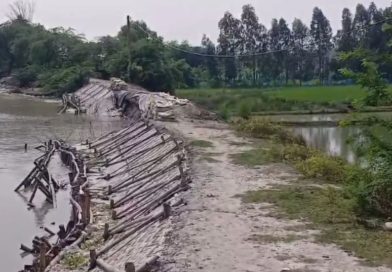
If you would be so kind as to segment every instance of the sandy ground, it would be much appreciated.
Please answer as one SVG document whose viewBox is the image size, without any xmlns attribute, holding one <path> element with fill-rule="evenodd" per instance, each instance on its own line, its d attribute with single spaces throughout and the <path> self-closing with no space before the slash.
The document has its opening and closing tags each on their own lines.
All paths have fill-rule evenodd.
<svg viewBox="0 0 392 272">
<path fill-rule="evenodd" d="M 317 231 L 307 229 L 304 222 L 275 218 L 271 215 L 274 208 L 266 204 L 244 204 L 236 195 L 244 193 L 249 190 L 267 188 L 277 184 L 283 184 L 299 177 L 290 167 L 280 164 L 268 165 L 251 169 L 233 164 L 229 155 L 251 148 L 250 143 L 234 134 L 226 125 L 211 121 L 196 121 L 185 120 L 169 125 L 169 129 L 185 137 L 188 141 L 197 140 L 205 140 L 213 143 L 213 148 L 192 148 L 191 170 L 193 181 L 192 188 L 186 195 L 188 205 L 180 209 L 174 216 L 174 229 L 167 239 L 167 246 L 161 259 L 162 265 L 159 271 L 187 272 L 198 271 L 224 272 L 231 271 L 305 271 L 392 271 L 384 266 L 378 268 L 363 266 L 359 259 L 333 245 L 323 245 L 315 242 L 314 235 Z M 267 235 L 275 237 L 297 237 L 292 241 L 273 242 L 269 241 L 257 241 L 254 235 Z M 214 159 L 205 160 L 209 157 Z"/>
</svg>

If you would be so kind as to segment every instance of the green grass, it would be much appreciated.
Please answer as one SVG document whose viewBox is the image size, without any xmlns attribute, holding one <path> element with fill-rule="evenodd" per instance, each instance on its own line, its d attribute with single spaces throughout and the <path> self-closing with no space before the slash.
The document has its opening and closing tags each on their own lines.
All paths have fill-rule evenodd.
<svg viewBox="0 0 392 272">
<path fill-rule="evenodd" d="M 311 186 L 287 185 L 289 186 L 281 186 L 267 190 L 251 191 L 242 196 L 243 201 L 247 203 L 271 203 L 276 205 L 277 209 L 291 219 L 306 219 L 310 221 L 314 227 L 322 231 L 316 238 L 320 243 L 333 243 L 339 245 L 344 249 L 354 252 L 357 257 L 365 258 L 370 265 L 379 265 L 383 264 L 392 266 L 392 233 L 380 230 L 370 230 L 361 225 L 356 223 L 355 202 L 344 191 L 330 187 L 322 188 L 318 188 Z"/>
<path fill-rule="evenodd" d="M 264 149 L 258 148 L 257 149 L 253 149 L 248 151 L 240 152 L 242 153 L 231 154 L 230 157 L 231 158 L 233 163 L 249 167 L 254 167 L 260 165 L 262 165 L 270 161 L 270 160 L 267 153 Z"/>
<path fill-rule="evenodd" d="M 363 99 L 366 93 L 360 86 L 354 85 L 349 86 L 329 86 L 289 87 L 257 89 L 193 89 L 177 90 L 176 93 L 179 97 L 186 98 L 208 109 L 219 113 L 223 119 L 227 119 L 228 117 L 242 115 L 249 112 L 251 113 L 281 111 L 310 111 L 332 109 L 343 109 L 345 103 Z M 390 91 L 392 92 L 391 86 Z"/>
<path fill-rule="evenodd" d="M 304 239 L 305 237 L 301 235 L 291 234 L 284 236 L 280 236 L 265 234 L 254 234 L 249 237 L 248 240 L 253 241 L 254 241 L 261 244 L 276 243 L 291 243 L 298 240 Z"/>
<path fill-rule="evenodd" d="M 365 90 L 355 85 L 350 86 L 328 86 L 306 87 L 299 87 L 283 88 L 266 92 L 271 96 L 283 98 L 290 100 L 304 101 L 319 102 L 339 102 L 357 100 L 364 98 L 365 94 Z"/>
<path fill-rule="evenodd" d="M 63 265 L 69 269 L 75 270 L 83 267 L 88 264 L 88 258 L 77 252 L 72 252 L 74 253 L 69 253 L 65 254 L 61 262 Z"/>
<path fill-rule="evenodd" d="M 207 148 L 212 147 L 213 147 L 213 143 L 209 141 L 201 140 L 195 140 L 190 143 L 190 144 L 195 147 Z"/>
</svg>

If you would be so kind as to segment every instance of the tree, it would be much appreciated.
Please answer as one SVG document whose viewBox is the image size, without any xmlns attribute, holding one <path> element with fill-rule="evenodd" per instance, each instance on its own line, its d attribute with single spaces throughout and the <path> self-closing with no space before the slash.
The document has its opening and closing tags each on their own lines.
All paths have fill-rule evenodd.
<svg viewBox="0 0 392 272">
<path fill-rule="evenodd" d="M 250 5 L 245 5 L 242 12 L 241 19 L 241 37 L 242 35 L 241 44 L 241 52 L 245 54 L 252 55 L 251 60 L 252 72 L 252 76 L 253 86 L 257 85 L 256 84 L 257 78 L 257 60 L 255 54 L 261 51 L 265 42 L 265 38 L 266 28 L 261 24 L 260 24 L 254 8 Z"/>
<path fill-rule="evenodd" d="M 209 73 L 210 78 L 213 80 L 212 85 L 215 86 L 219 85 L 219 73 L 218 62 L 216 58 L 211 57 L 208 57 L 204 58 L 204 64 L 206 67 Z M 205 54 L 210 55 L 215 55 L 216 53 L 216 48 L 214 43 L 204 34 L 202 40 L 201 44 Z"/>
<path fill-rule="evenodd" d="M 271 62 L 272 66 L 272 77 L 275 83 L 279 76 L 284 75 L 284 79 L 286 84 L 288 83 L 289 75 L 289 52 L 291 45 L 291 32 L 285 20 L 282 18 L 278 21 L 277 19 L 273 19 L 270 31 L 268 32 L 269 40 L 269 50 L 274 51 Z"/>
<path fill-rule="evenodd" d="M 272 78 L 275 84 L 277 79 L 281 73 L 282 69 L 282 64 L 280 60 L 281 58 L 281 52 L 277 52 L 283 49 L 281 44 L 280 41 L 280 36 L 278 20 L 277 19 L 273 19 L 271 25 L 271 27 L 268 33 L 269 42 L 269 46 L 268 49 L 273 52 L 275 52 L 271 55 L 270 64 L 271 64 L 270 71 Z"/>
<path fill-rule="evenodd" d="M 367 41 L 368 29 L 370 22 L 370 18 L 367 10 L 362 4 L 358 4 L 356 8 L 356 11 L 353 23 L 353 36 L 355 40 L 355 43 L 360 46 L 365 47 L 367 46 Z"/>
<path fill-rule="evenodd" d="M 277 53 L 281 58 L 282 64 L 283 62 L 285 77 L 285 82 L 287 86 L 289 79 L 290 54 L 289 51 L 292 45 L 291 32 L 286 22 L 282 17 L 279 21 L 278 25 L 279 33 L 279 42 L 281 46 L 284 51 Z"/>
<path fill-rule="evenodd" d="M 341 52 L 346 52 L 351 51 L 354 49 L 355 45 L 355 41 L 353 35 L 353 22 L 352 15 L 349 9 L 348 8 L 344 8 L 342 14 L 342 29 L 337 32 L 336 40 L 337 50 Z"/>
<path fill-rule="evenodd" d="M 228 55 L 233 57 L 224 59 L 224 68 L 226 81 L 233 85 L 235 84 L 235 80 L 237 76 L 237 67 L 235 55 L 240 52 L 241 38 L 241 28 L 240 30 L 241 21 L 237 19 L 230 13 L 226 12 L 223 17 L 219 22 L 219 26 L 220 32 L 218 40 L 218 53 L 222 55 Z"/>
<path fill-rule="evenodd" d="M 33 18 L 35 9 L 35 4 L 33 1 L 21 0 L 17 0 L 15 1 L 9 5 L 9 11 L 7 15 L 10 20 L 10 21 L 14 21 L 31 22 Z"/>
<path fill-rule="evenodd" d="M 310 32 L 312 37 L 312 46 L 318 57 L 318 71 L 320 83 L 323 84 L 325 79 L 327 75 L 328 67 L 329 53 L 333 46 L 331 41 L 332 35 L 332 30 L 328 19 L 324 15 L 322 11 L 318 7 L 314 7 L 313 13 Z"/>
<path fill-rule="evenodd" d="M 387 44 L 386 44 L 388 39 L 386 33 L 383 32 L 381 23 L 385 18 L 383 14 L 382 10 L 377 9 L 377 8 L 374 2 L 372 2 L 368 8 L 368 12 L 369 20 L 372 25 L 367 27 L 368 28 L 367 39 L 367 47 L 370 49 L 375 50 L 379 52 L 384 52 L 387 48 Z"/>
<path fill-rule="evenodd" d="M 307 52 L 306 48 L 309 43 L 309 28 L 299 19 L 294 19 L 292 26 L 293 50 L 293 56 L 295 65 L 294 70 L 294 78 L 299 80 L 301 86 L 305 76 L 305 65 L 307 57 Z"/>
</svg>

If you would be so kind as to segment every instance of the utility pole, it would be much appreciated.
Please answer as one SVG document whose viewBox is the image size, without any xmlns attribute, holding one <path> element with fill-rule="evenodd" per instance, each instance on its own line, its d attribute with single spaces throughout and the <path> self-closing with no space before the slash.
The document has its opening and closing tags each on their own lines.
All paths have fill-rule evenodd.
<svg viewBox="0 0 392 272">
<path fill-rule="evenodd" d="M 131 16 L 127 15 L 127 38 L 128 54 L 128 58 L 127 75 L 127 80 L 130 81 L 131 65 L 132 58 L 131 57 L 131 26 L 130 17 Z"/>
</svg>

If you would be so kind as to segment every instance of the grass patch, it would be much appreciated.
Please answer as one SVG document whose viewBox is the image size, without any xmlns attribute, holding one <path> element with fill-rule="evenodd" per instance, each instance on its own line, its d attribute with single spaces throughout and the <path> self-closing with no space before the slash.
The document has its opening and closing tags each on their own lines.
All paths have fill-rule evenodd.
<svg viewBox="0 0 392 272">
<path fill-rule="evenodd" d="M 246 151 L 239 153 L 234 154 L 230 154 L 230 157 L 233 163 L 240 165 L 242 165 L 248 167 L 253 167 L 257 166 L 262 165 L 270 161 L 265 150 L 260 148 L 256 148 L 258 149 L 254 149 L 247 151 Z"/>
<path fill-rule="evenodd" d="M 69 253 L 65 254 L 61 262 L 65 266 L 69 269 L 76 270 L 74 269 L 79 269 L 83 267 L 88 264 L 89 260 L 88 258 L 84 256 L 80 253 L 76 252 L 72 253 Z"/>
<path fill-rule="evenodd" d="M 220 162 L 220 161 L 212 157 L 208 156 L 202 156 L 200 159 L 200 160 L 205 161 L 209 163 L 216 163 Z"/>
<path fill-rule="evenodd" d="M 291 243 L 298 240 L 302 240 L 303 239 L 307 237 L 299 235 L 291 234 L 283 236 L 279 236 L 264 234 L 262 235 L 256 234 L 249 236 L 248 240 L 263 244 L 274 243 Z"/>
<path fill-rule="evenodd" d="M 349 86 L 323 86 L 301 87 L 294 87 L 280 88 L 266 92 L 271 96 L 283 98 L 290 100 L 302 101 L 323 102 L 341 102 L 346 101 L 359 100 L 364 98 L 366 94 L 365 90 L 359 86 L 355 85 Z"/>
<path fill-rule="evenodd" d="M 185 90 L 177 90 L 176 93 L 179 97 L 188 99 L 201 106 L 217 113 L 224 119 L 228 119 L 233 116 L 241 116 L 246 118 L 252 114 L 257 112 L 276 111 L 314 110 L 334 107 L 328 102 L 298 101 L 289 100 L 284 98 L 273 95 L 275 89 L 187 89 Z"/>
<path fill-rule="evenodd" d="M 369 230 L 357 223 L 357 217 L 355 212 L 356 202 L 343 190 L 339 190 L 333 187 L 321 188 L 291 185 L 289 186 L 281 186 L 271 190 L 251 191 L 242 196 L 243 201 L 247 203 L 263 203 L 265 202 L 275 204 L 279 211 L 283 212 L 289 219 L 301 219 L 305 218 L 311 222 L 314 227 L 321 230 L 321 234 L 316 237 L 319 242 L 328 243 L 334 243 L 347 250 L 354 252 L 356 256 L 367 259 L 370 264 L 378 264 L 392 265 L 392 233 L 379 230 Z"/>
<path fill-rule="evenodd" d="M 190 144 L 195 147 L 199 147 L 204 148 L 213 147 L 213 143 L 209 141 L 201 140 L 195 140 L 190 143 Z"/>
<path fill-rule="evenodd" d="M 330 109 L 347 110 L 347 104 L 362 100 L 366 95 L 366 91 L 359 86 L 355 85 L 349 86 L 311 86 L 270 88 L 248 89 L 193 89 L 177 90 L 176 93 L 179 97 L 188 99 L 201 106 L 215 112 L 224 119 L 227 120 L 231 117 L 236 116 L 240 116 L 247 119 L 250 115 L 264 112 L 285 111 L 321 111 Z M 392 94 L 392 86 L 388 89 Z"/>
<path fill-rule="evenodd" d="M 303 138 L 294 135 L 282 126 L 275 122 L 271 122 L 269 119 L 260 117 L 253 117 L 253 118 L 246 120 L 243 119 L 234 124 L 235 129 L 241 134 L 252 137 L 262 139 L 271 139 L 277 142 L 284 144 L 294 144 L 305 145 L 305 142 Z"/>
</svg>

